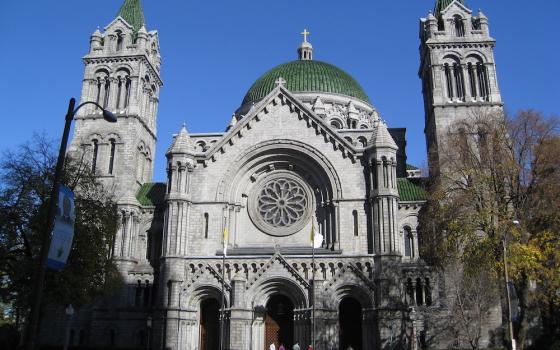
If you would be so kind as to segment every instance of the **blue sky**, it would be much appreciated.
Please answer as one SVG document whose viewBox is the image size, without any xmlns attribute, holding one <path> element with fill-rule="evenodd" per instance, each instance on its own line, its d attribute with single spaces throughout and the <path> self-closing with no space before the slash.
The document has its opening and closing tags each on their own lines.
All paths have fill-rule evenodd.
<svg viewBox="0 0 560 350">
<path fill-rule="evenodd" d="M 162 74 L 164 85 L 161 94 L 158 121 L 158 141 L 154 180 L 164 180 L 165 162 L 164 152 L 184 120 L 190 132 L 223 131 L 251 84 L 263 73 L 276 65 L 296 58 L 296 49 L 301 41 L 300 32 L 306 27 L 311 33 L 309 38 L 315 49 L 314 58 L 337 65 L 358 80 L 390 127 L 406 127 L 408 131 L 408 154 L 410 163 L 421 165 L 426 159 L 423 129 L 423 103 L 418 75 L 418 20 L 432 8 L 435 0 L 334 1 L 204 0 L 142 0 L 148 30 L 159 30 L 163 57 Z M 74 0 L 45 0 L 39 1 L 1 0 L 0 5 L 0 29 L 3 35 L 0 63 L 0 95 L 2 127 L 0 131 L 0 152 L 29 140 L 33 131 L 45 132 L 53 138 L 60 137 L 68 99 L 79 96 L 83 74 L 82 56 L 88 51 L 89 37 L 97 26 L 104 28 L 115 16 L 123 0 L 78 1 Z M 498 41 L 495 53 L 500 87 L 507 108 L 511 113 L 528 107 L 541 111 L 546 115 L 559 114 L 560 74 L 557 16 L 560 11 L 560 1 L 544 0 L 523 1 L 465 0 L 472 10 L 481 8 L 489 18 L 491 33 Z"/>
</svg>

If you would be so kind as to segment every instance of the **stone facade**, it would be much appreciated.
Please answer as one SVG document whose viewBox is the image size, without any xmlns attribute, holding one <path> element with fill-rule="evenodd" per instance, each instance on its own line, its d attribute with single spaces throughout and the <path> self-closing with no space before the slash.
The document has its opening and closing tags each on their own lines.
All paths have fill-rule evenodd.
<svg viewBox="0 0 560 350">
<path fill-rule="evenodd" d="M 86 66 L 81 101 L 96 101 L 117 114 L 118 123 L 108 125 L 94 108 L 84 108 L 77 118 L 70 153 L 91 159 L 93 168 L 117 197 L 122 221 L 112 252 L 126 283 L 118 295 L 81 309 L 72 323 L 72 343 L 92 346 L 188 350 L 216 349 L 221 340 L 225 349 L 265 349 L 271 341 L 300 344 L 303 349 L 313 342 L 316 349 L 377 349 L 443 347 L 449 345 L 444 338 L 427 344 L 439 330 L 428 327 L 424 317 L 445 313 L 445 280 L 424 263 L 419 255 L 418 215 L 425 198 L 419 182 L 407 178 L 405 129 L 388 129 L 373 105 L 363 99 L 329 91 L 289 91 L 280 76 L 275 87 L 264 98 L 244 103 L 236 111 L 225 133 L 190 134 L 183 126 L 166 153 L 168 183 L 152 184 L 153 160 L 156 145 L 158 96 L 161 86 L 158 32 L 134 27 L 122 16 L 92 35 L 90 52 L 83 58 Z M 455 118 L 465 117 L 471 105 L 501 106 L 487 22 L 481 13 L 476 17 L 457 0 L 439 14 L 421 20 L 421 68 L 426 106 L 426 135 L 429 151 L 437 150 L 437 139 Z M 446 81 L 450 69 L 461 69 L 466 77 L 473 65 L 480 68 L 481 87 L 459 87 Z M 46 344 L 60 344 L 63 334 L 44 325 L 41 340 Z M 299 49 L 301 60 L 312 60 L 312 47 L 305 39 Z M 449 31 L 459 15 L 465 23 L 459 40 Z M 312 230 L 324 237 L 318 248 L 312 250 L 310 238 Z M 491 321 L 487 329 L 496 328 L 499 320 Z M 125 6 L 134 6 L 140 2 L 127 0 Z"/>
</svg>

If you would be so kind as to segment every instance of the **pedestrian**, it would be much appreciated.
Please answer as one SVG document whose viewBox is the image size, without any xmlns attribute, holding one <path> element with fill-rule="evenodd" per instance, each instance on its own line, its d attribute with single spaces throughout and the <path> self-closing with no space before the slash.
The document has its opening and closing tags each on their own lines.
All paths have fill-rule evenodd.
<svg viewBox="0 0 560 350">
<path fill-rule="evenodd" d="M 271 343 L 269 347 L 269 350 L 276 350 L 275 344 L 273 343 Z"/>
<path fill-rule="evenodd" d="M 292 350 L 300 350 L 300 347 L 298 343 L 297 342 L 293 345 Z"/>
<path fill-rule="evenodd" d="M 279 350 L 286 350 L 283 344 L 281 343 L 279 347 Z"/>
<path fill-rule="evenodd" d="M 314 350 L 312 346 L 313 345 L 309 345 L 307 350 Z"/>
</svg>

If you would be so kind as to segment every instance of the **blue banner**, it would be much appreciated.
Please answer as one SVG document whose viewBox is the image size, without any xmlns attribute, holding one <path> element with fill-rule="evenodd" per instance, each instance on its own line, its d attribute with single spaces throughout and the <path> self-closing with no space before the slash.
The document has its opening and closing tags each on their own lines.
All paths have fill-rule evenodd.
<svg viewBox="0 0 560 350">
<path fill-rule="evenodd" d="M 60 270 L 64 268 L 72 246 L 74 231 L 75 214 L 74 193 L 69 189 L 63 186 L 60 186 L 59 195 L 54 225 L 49 252 L 47 263 L 47 267 L 56 270 Z"/>
</svg>

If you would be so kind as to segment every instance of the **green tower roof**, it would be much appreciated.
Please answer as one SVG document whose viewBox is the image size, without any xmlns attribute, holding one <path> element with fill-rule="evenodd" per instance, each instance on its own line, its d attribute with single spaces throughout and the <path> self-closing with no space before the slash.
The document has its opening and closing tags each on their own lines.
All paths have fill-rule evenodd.
<svg viewBox="0 0 560 350">
<path fill-rule="evenodd" d="M 434 14 L 435 12 L 436 16 L 438 15 L 450 5 L 454 0 L 436 0 L 436 4 L 434 10 Z M 464 4 L 464 0 L 457 0 L 459 3 Z"/>
<path fill-rule="evenodd" d="M 135 33 L 138 32 L 142 25 L 145 25 L 145 21 L 143 12 L 140 0 L 125 0 L 118 13 L 117 16 L 121 16 L 126 22 L 132 26 Z"/>
<path fill-rule="evenodd" d="M 276 86 L 275 82 L 280 76 L 286 80 L 286 88 L 293 92 L 322 92 L 340 94 L 356 98 L 370 104 L 370 100 L 360 85 L 352 77 L 342 70 L 335 66 L 324 62 L 313 60 L 297 60 L 276 66 L 257 79 L 244 97 L 242 104 L 261 99 L 271 92 Z"/>
</svg>

